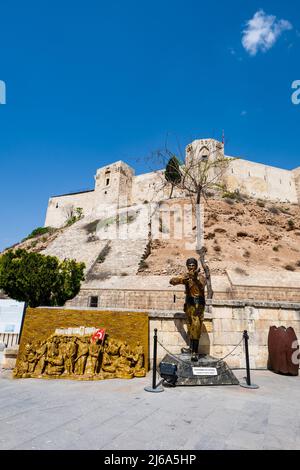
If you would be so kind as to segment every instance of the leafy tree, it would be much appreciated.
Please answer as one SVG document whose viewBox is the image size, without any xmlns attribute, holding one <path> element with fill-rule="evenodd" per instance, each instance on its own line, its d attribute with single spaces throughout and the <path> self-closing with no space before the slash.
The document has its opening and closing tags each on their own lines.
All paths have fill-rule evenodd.
<svg viewBox="0 0 300 470">
<path fill-rule="evenodd" d="M 19 301 L 25 301 L 30 307 L 47 306 L 60 306 L 64 305 L 66 301 L 75 297 L 79 293 L 81 281 L 84 280 L 84 263 L 78 263 L 74 260 L 65 260 L 61 262 L 58 258 L 37 253 L 32 253 L 22 249 L 15 250 L 15 252 L 11 250 L 1 256 L 0 261 L 0 288 L 10 297 Z"/>
<path fill-rule="evenodd" d="M 165 173 L 164 175 L 167 182 L 171 184 L 171 190 L 170 197 L 171 199 L 173 193 L 174 187 L 179 185 L 181 181 L 182 177 L 182 174 L 180 168 L 180 162 L 174 154 L 169 160 L 166 166 Z"/>
</svg>

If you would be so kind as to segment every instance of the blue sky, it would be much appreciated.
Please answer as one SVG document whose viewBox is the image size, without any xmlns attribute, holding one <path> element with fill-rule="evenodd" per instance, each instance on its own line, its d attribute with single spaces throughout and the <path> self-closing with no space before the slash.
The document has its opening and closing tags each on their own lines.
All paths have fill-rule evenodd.
<svg viewBox="0 0 300 470">
<path fill-rule="evenodd" d="M 0 207 L 1 211 L 0 250 L 18 241 L 38 226 L 43 225 L 48 198 L 52 195 L 93 187 L 95 170 L 105 164 L 121 159 L 135 167 L 138 174 L 147 170 L 144 160 L 152 151 L 163 146 L 168 133 L 170 145 L 176 150 L 178 141 L 183 148 L 194 138 L 211 137 L 220 139 L 224 128 L 227 154 L 289 169 L 300 166 L 299 138 L 300 124 L 300 107 L 291 103 L 292 82 L 300 78 L 299 62 L 300 46 L 300 7 L 294 0 L 244 1 L 157 0 L 145 1 L 138 0 L 34 1 L 1 1 L 0 59 L 0 79 L 6 83 L 6 105 L 0 105 Z"/>
</svg>

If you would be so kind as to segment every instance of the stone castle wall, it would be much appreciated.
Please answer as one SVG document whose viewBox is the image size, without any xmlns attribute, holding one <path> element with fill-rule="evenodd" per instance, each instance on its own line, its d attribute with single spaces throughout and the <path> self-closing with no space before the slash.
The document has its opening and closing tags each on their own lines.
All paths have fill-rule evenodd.
<svg viewBox="0 0 300 470">
<path fill-rule="evenodd" d="M 227 185 L 228 189 L 232 191 L 237 189 L 241 192 L 256 198 L 267 199 L 284 202 L 298 203 L 297 184 L 292 171 L 277 168 L 241 159 L 238 159 L 231 162 L 230 166 L 225 175 L 224 179 Z"/>
<path fill-rule="evenodd" d="M 134 170 L 121 160 L 97 170 L 95 178 L 95 187 L 94 191 L 52 197 L 49 201 L 46 218 L 45 226 L 62 227 L 66 221 L 71 208 L 81 207 L 85 215 L 97 214 L 101 205 L 117 204 L 122 207 L 148 202 L 155 202 L 170 198 L 170 187 L 163 188 L 164 179 L 162 170 L 155 172 L 135 176 Z M 238 190 L 253 197 L 283 202 L 300 203 L 300 168 L 290 171 L 241 159 L 236 159 L 231 162 L 226 173 L 222 178 L 229 191 Z M 203 139 L 195 141 L 187 147 L 186 161 L 189 161 L 191 153 L 199 158 L 212 158 L 216 155 L 223 154 L 224 149 L 222 144 L 212 139 Z M 182 192 L 176 189 L 173 193 L 173 197 L 185 197 Z"/>
</svg>

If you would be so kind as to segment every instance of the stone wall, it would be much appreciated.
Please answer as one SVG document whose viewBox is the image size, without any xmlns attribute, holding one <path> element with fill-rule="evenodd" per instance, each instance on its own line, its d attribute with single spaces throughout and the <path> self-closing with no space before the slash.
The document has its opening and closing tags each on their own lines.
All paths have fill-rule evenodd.
<svg viewBox="0 0 300 470">
<path fill-rule="evenodd" d="M 237 189 L 246 194 L 252 197 L 292 203 L 298 203 L 298 199 L 293 171 L 278 168 L 242 159 L 238 159 L 231 162 L 224 179 L 229 190 L 232 191 Z"/>
<path fill-rule="evenodd" d="M 51 197 L 49 201 L 46 215 L 45 226 L 57 227 L 62 227 L 66 222 L 69 217 L 71 209 L 75 209 L 78 207 L 82 208 L 85 216 L 91 215 L 95 202 L 95 191 L 90 191 L 81 193 L 58 196 Z"/>
<path fill-rule="evenodd" d="M 211 327 L 206 327 L 203 332 L 200 343 L 199 353 L 210 354 L 219 359 L 229 354 L 242 339 L 243 331 L 247 330 L 249 334 L 249 342 L 250 364 L 251 368 L 266 368 L 268 357 L 268 334 L 270 326 L 278 326 L 293 327 L 298 338 L 300 339 L 300 303 L 276 302 L 242 301 L 214 301 L 210 308 L 211 312 L 206 314 L 206 326 L 211 322 Z M 150 357 L 152 357 L 154 327 L 158 329 L 158 339 L 171 353 L 176 354 L 180 353 L 180 349 L 186 345 L 186 322 L 182 313 L 150 312 Z M 246 364 L 243 343 L 225 359 L 229 366 L 235 368 L 244 368 Z M 164 349 L 159 345 L 157 358 L 162 359 L 165 353 Z"/>
<path fill-rule="evenodd" d="M 113 306 L 116 308 L 152 309 L 169 310 L 174 311 L 182 308 L 184 301 L 184 294 L 183 290 L 170 290 L 126 289 L 105 289 L 95 288 L 91 289 L 83 287 L 75 298 L 67 303 L 68 306 L 85 307 L 89 306 L 89 298 L 97 295 L 100 308 L 109 308 Z M 237 286 L 225 291 L 214 291 L 214 300 L 242 300 L 246 298 L 250 300 L 300 302 L 300 289 L 295 288 L 275 287 L 270 288 L 268 287 Z"/>
</svg>

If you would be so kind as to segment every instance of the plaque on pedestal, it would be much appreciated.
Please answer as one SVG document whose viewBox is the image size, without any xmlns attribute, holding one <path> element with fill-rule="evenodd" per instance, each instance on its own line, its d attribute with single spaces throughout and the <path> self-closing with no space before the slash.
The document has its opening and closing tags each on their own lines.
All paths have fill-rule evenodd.
<svg viewBox="0 0 300 470">
<path fill-rule="evenodd" d="M 188 385 L 239 385 L 239 381 L 228 366 L 225 361 L 213 357 L 208 355 L 198 355 L 197 361 L 191 361 L 191 355 L 187 354 L 171 355 L 167 354 L 163 359 L 159 365 L 160 374 L 164 381 L 163 385 L 177 386 Z"/>
</svg>

